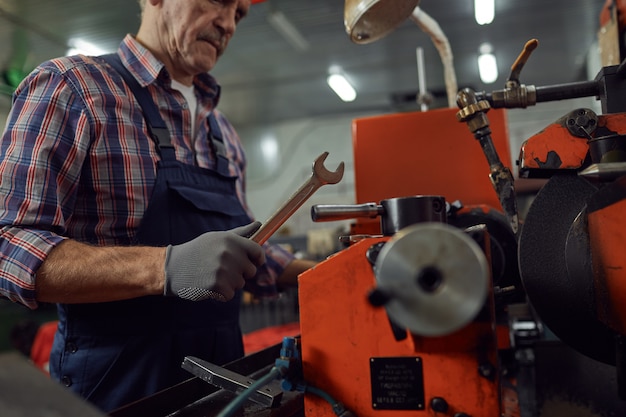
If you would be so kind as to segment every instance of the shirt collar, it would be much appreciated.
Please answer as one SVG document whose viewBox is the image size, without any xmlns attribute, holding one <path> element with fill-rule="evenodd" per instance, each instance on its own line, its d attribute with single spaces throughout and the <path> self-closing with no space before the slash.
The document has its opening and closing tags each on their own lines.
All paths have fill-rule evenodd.
<svg viewBox="0 0 626 417">
<path fill-rule="evenodd" d="M 165 83 L 168 87 L 171 86 L 171 79 L 163 63 L 158 60 L 151 52 L 137 41 L 133 35 L 127 34 L 119 46 L 118 52 L 124 65 L 129 69 L 140 85 L 144 87 L 158 81 Z M 212 101 L 215 108 L 219 100 L 221 88 L 213 77 L 207 73 L 203 73 L 194 77 L 194 84 L 202 96 Z"/>
</svg>

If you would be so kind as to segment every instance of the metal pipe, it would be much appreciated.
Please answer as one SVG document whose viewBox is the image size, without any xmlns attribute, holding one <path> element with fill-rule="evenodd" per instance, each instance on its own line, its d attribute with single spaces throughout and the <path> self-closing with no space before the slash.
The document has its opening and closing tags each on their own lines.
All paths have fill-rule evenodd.
<svg viewBox="0 0 626 417">
<path fill-rule="evenodd" d="M 585 81 L 583 82 L 576 82 L 550 86 L 536 87 L 536 92 L 537 102 L 546 102 L 577 98 L 597 96 L 600 94 L 600 89 L 598 81 Z"/>
<path fill-rule="evenodd" d="M 351 205 L 315 205 L 311 207 L 311 217 L 313 221 L 317 222 L 343 220 L 366 217 L 369 218 L 374 218 L 384 213 L 383 207 L 375 203 L 363 203 L 365 204 Z"/>
</svg>

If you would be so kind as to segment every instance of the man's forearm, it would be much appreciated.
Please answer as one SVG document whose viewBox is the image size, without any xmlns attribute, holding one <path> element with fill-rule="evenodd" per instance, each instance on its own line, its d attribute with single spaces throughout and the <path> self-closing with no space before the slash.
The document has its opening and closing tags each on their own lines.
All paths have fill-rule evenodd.
<svg viewBox="0 0 626 417">
<path fill-rule="evenodd" d="M 295 259 L 288 264 L 281 275 L 277 279 L 277 284 L 280 289 L 283 289 L 297 286 L 298 282 L 298 276 L 303 272 L 315 266 L 317 262 L 311 260 L 299 259 Z"/>
<path fill-rule="evenodd" d="M 113 301 L 134 298 L 147 295 L 163 295 L 165 248 L 145 247 L 96 247 L 70 240 L 63 242 L 51 251 L 37 272 L 36 283 L 37 300 L 41 302 L 76 303 L 83 303 Z"/>
</svg>

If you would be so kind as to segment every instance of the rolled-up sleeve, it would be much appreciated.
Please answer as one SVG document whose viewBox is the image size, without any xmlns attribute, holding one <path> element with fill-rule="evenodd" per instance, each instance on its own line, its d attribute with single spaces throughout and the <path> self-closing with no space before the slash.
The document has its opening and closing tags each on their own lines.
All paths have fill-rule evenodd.
<svg viewBox="0 0 626 417">
<path fill-rule="evenodd" d="M 79 137 L 86 134 L 86 117 L 70 88 L 61 74 L 53 71 L 37 69 L 16 90 L 4 133 L 0 140 L 0 235 L 0 294 L 33 309 L 37 307 L 35 288 L 36 272 L 50 251 L 64 239 L 65 223 L 71 212 L 77 182 L 85 150 L 81 149 Z"/>
</svg>

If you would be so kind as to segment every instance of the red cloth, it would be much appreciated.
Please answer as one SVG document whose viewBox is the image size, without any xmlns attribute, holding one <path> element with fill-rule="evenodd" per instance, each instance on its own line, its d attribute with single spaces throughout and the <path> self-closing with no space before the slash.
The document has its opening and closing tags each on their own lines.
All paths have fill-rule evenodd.
<svg viewBox="0 0 626 417">
<path fill-rule="evenodd" d="M 36 367 L 40 369 L 47 374 L 49 374 L 49 359 L 55 333 L 57 329 L 58 321 L 53 321 L 42 324 L 38 330 L 32 345 L 30 357 Z"/>
<path fill-rule="evenodd" d="M 300 335 L 300 327 L 299 322 L 295 322 L 286 324 L 268 327 L 248 333 L 243 335 L 244 348 L 245 354 L 250 354 L 261 350 L 265 348 L 282 342 L 283 337 Z"/>
</svg>

